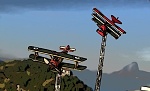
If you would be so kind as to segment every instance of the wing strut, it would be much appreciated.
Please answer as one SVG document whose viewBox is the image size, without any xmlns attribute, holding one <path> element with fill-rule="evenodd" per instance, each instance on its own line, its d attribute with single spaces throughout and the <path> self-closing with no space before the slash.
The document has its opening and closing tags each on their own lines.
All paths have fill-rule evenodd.
<svg viewBox="0 0 150 91">
<path fill-rule="evenodd" d="M 106 44 L 107 34 L 103 37 L 102 38 L 101 47 L 100 51 L 99 62 L 98 66 L 97 77 L 95 85 L 95 90 L 93 91 L 100 91 L 100 88 L 102 76 L 102 71 L 104 59 L 105 51 Z"/>
</svg>

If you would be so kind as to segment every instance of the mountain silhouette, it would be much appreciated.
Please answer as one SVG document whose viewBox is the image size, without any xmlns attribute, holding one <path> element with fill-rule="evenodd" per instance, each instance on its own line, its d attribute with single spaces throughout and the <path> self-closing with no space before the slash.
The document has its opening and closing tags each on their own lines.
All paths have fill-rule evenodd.
<svg viewBox="0 0 150 91">
<path fill-rule="evenodd" d="M 121 69 L 121 70 L 113 72 L 112 71 L 111 75 L 117 74 L 115 75 L 121 75 L 125 76 L 130 75 L 130 76 L 136 74 L 140 72 L 139 67 L 137 62 L 131 62 L 133 63 L 129 64 Z"/>
<path fill-rule="evenodd" d="M 0 63 L 2 61 L 0 58 Z"/>
<path fill-rule="evenodd" d="M 131 72 L 135 72 L 139 71 L 139 68 L 137 62 L 132 62 L 132 63 L 124 67 L 121 71 Z"/>
</svg>

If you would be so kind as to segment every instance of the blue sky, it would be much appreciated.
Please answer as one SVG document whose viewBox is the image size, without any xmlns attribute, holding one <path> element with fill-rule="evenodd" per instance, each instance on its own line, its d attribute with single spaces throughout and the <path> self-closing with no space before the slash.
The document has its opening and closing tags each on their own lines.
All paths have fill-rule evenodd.
<svg viewBox="0 0 150 91">
<path fill-rule="evenodd" d="M 112 14 L 118 17 L 124 23 L 118 26 L 123 28 L 127 33 L 126 35 L 122 35 L 117 41 L 109 35 L 107 39 L 106 54 L 104 64 L 104 72 L 109 73 L 114 71 L 119 70 L 124 66 L 134 61 L 138 62 L 141 70 L 149 71 L 150 61 L 150 44 L 149 40 L 150 28 L 149 26 L 150 22 L 150 9 L 147 3 L 136 2 L 135 0 L 136 4 L 133 4 L 133 2 L 124 2 L 126 3 L 119 2 L 115 4 L 110 2 L 108 3 L 103 1 L 104 3 L 97 4 L 98 0 L 94 1 L 93 3 L 90 1 L 83 4 L 83 2 L 79 2 L 75 3 L 70 1 L 69 5 L 66 3 L 62 3 L 55 5 L 53 2 L 49 8 L 46 3 L 36 4 L 32 4 L 32 2 L 23 4 L 24 3 L 19 1 L 15 0 L 17 2 L 2 2 L 3 4 L 0 10 L 0 43 L 1 41 L 0 50 L 0 56 L 14 57 L 21 58 L 26 58 L 32 52 L 28 52 L 27 48 L 29 45 L 33 45 L 59 51 L 58 48 L 61 45 L 70 45 L 71 47 L 75 47 L 77 51 L 71 54 L 79 55 L 87 58 L 88 60 L 81 64 L 87 65 L 89 70 L 97 70 L 97 67 L 99 55 L 99 50 L 101 41 L 101 37 L 95 32 L 98 27 L 96 25 L 91 19 L 92 8 L 95 7 L 102 11 L 106 16 L 110 18 L 111 13 Z"/>
</svg>

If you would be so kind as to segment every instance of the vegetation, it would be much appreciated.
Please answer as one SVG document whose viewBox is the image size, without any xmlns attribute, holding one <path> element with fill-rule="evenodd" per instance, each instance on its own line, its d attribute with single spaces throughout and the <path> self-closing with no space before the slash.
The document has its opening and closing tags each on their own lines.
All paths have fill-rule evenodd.
<svg viewBox="0 0 150 91">
<path fill-rule="evenodd" d="M 0 90 L 7 91 L 17 91 L 17 87 L 21 87 L 19 88 L 25 91 L 54 91 L 55 79 L 56 73 L 55 73 L 50 70 L 48 65 L 36 62 L 31 61 L 33 60 L 27 59 L 29 60 L 22 60 L 24 61 L 16 60 L 10 62 L 4 63 L 6 62 L 0 62 Z M 68 76 L 67 75 L 62 78 L 61 89 L 61 91 L 92 91 L 92 89 L 83 83 L 83 82 L 78 79 L 78 77 L 71 75 L 72 76 Z"/>
</svg>

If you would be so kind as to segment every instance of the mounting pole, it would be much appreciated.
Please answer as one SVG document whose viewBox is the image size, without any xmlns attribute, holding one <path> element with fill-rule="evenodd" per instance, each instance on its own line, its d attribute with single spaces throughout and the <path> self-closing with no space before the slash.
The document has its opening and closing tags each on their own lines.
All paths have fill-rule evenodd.
<svg viewBox="0 0 150 91">
<path fill-rule="evenodd" d="M 60 91 L 61 83 L 61 74 L 57 73 L 55 81 L 55 91 Z"/>
<path fill-rule="evenodd" d="M 98 69 L 97 73 L 97 77 L 95 85 L 95 90 L 93 91 L 100 91 L 100 88 L 102 76 L 102 71 L 104 59 L 105 51 L 106 43 L 107 35 L 107 31 L 106 34 L 103 38 L 102 36 L 102 39 L 101 46 L 99 60 Z"/>
<path fill-rule="evenodd" d="M 69 77 L 71 73 L 70 70 L 64 69 L 60 69 L 63 71 L 61 73 L 57 73 L 55 81 L 55 91 L 60 91 L 61 86 L 61 82 L 62 76 L 68 75 Z"/>
</svg>

